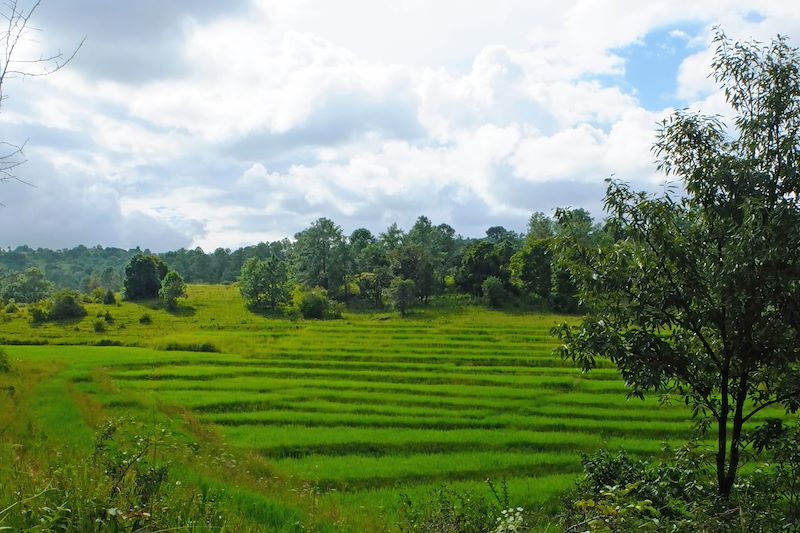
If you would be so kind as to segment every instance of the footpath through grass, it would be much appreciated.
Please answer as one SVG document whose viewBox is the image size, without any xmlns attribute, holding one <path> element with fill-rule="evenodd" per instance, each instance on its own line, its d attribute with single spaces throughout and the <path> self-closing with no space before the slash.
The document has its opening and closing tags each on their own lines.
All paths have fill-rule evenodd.
<svg viewBox="0 0 800 533">
<path fill-rule="evenodd" d="M 160 422 L 197 454 L 175 454 L 174 466 L 187 483 L 203 483 L 239 491 L 228 503 L 233 511 L 264 506 L 281 510 L 287 521 L 361 531 L 384 531 L 394 520 L 400 493 L 419 494 L 444 482 L 485 491 L 485 479 L 506 480 L 514 505 L 557 507 L 556 496 L 569 487 L 580 468 L 580 454 L 606 446 L 643 454 L 656 454 L 664 440 L 679 444 L 691 433 L 683 407 L 662 407 L 654 400 L 625 400 L 624 386 L 613 368 L 606 367 L 586 376 L 551 354 L 555 344 L 548 331 L 562 316 L 527 314 L 507 314 L 461 305 L 439 304 L 402 319 L 393 313 L 347 314 L 343 320 L 323 322 L 263 318 L 246 311 L 234 286 L 189 286 L 188 306 L 171 313 L 145 305 L 125 303 L 116 306 L 88 305 L 89 316 L 76 323 L 31 326 L 23 310 L 2 318 L 0 336 L 15 368 L 17 384 L 26 390 L 4 400 L 25 424 L 18 424 L 0 438 L 26 445 L 34 432 L 44 448 L 90 450 L 96 427 L 109 417 Z M 272 519 L 253 515 L 249 523 L 257 530 Z M 94 324 L 108 312 L 110 318 L 99 333 Z"/>
</svg>

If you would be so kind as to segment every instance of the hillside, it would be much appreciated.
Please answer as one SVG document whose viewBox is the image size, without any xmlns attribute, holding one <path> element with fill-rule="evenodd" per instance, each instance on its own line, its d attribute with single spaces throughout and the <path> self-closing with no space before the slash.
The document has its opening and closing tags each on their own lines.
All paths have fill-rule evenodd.
<svg viewBox="0 0 800 533">
<path fill-rule="evenodd" d="M 19 410 L 5 441 L 25 442 L 27 423 L 49 448 L 90 454 L 93 434 L 108 418 L 167 424 L 179 441 L 195 443 L 199 454 L 231 454 L 235 475 L 222 463 L 208 468 L 184 457 L 172 458 L 185 480 L 246 488 L 314 522 L 342 522 L 357 531 L 377 530 L 395 522 L 400 493 L 420 495 L 443 483 L 486 493 L 485 480 L 506 481 L 513 505 L 557 509 L 557 495 L 570 487 L 580 467 L 580 453 L 605 447 L 625 449 L 636 454 L 656 454 L 664 441 L 681 442 L 690 432 L 684 408 L 660 407 L 655 400 L 626 400 L 623 384 L 612 367 L 584 375 L 552 354 L 555 343 L 548 330 L 564 317 L 553 315 L 516 315 L 476 308 L 456 300 L 442 300 L 403 319 L 392 313 L 350 314 L 337 321 L 296 321 L 262 318 L 247 311 L 235 287 L 191 285 L 186 305 L 172 314 L 152 306 L 124 302 L 113 306 L 87 304 L 88 316 L 76 322 L 30 326 L 24 307 L 4 317 L 0 330 L 2 343 L 35 345 L 6 347 L 14 370 L 0 379 L 15 386 L 16 394 L 0 396 L 4 403 L 15 402 Z M 232 500 L 230 513 L 240 513 L 242 508 Z M 0 494 L 2 508 L 11 495 Z"/>
</svg>

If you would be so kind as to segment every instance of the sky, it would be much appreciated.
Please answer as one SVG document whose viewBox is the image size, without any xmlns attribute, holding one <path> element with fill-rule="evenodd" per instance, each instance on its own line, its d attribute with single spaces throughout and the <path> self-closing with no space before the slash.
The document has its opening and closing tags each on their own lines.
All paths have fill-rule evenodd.
<svg viewBox="0 0 800 533">
<path fill-rule="evenodd" d="M 727 115 L 724 98 L 709 76 L 714 28 L 720 26 L 732 39 L 768 41 L 779 33 L 800 47 L 800 2 L 789 0 L 561 0 L 467 0 L 226 0 L 43 0 L 13 57 L 29 60 L 60 51 L 68 55 L 86 38 L 71 63 L 53 75 L 5 78 L 0 113 L 0 141 L 24 146 L 25 163 L 15 170 L 20 180 L 0 183 L 0 246 L 64 247 L 100 245 L 161 251 L 199 246 L 208 251 L 291 237 L 321 216 L 334 220 L 346 233 L 363 226 L 378 234 L 393 222 L 408 229 L 420 215 L 452 226 L 463 236 L 479 237 L 492 225 L 523 232 L 531 212 L 553 213 L 556 207 L 584 208 L 601 218 L 605 180 L 612 176 L 654 193 L 664 185 L 650 152 L 658 122 L 681 107 Z"/>
</svg>

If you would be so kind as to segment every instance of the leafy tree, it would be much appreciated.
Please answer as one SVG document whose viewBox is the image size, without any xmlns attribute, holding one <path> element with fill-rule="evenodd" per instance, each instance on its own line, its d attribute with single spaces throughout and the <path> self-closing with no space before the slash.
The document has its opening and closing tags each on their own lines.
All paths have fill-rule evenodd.
<svg viewBox="0 0 800 533">
<path fill-rule="evenodd" d="M 175 309 L 177 305 L 177 298 L 186 296 L 186 285 L 183 279 L 179 273 L 174 271 L 169 271 L 161 282 L 161 287 L 158 294 L 163 305 L 168 309 Z"/>
<path fill-rule="evenodd" d="M 256 257 L 252 257 L 245 262 L 242 268 L 238 283 L 239 289 L 248 306 L 252 309 L 262 311 L 267 310 L 276 311 L 280 305 L 290 302 L 290 285 L 287 262 L 275 255 L 273 255 L 266 260 L 260 260 Z"/>
<path fill-rule="evenodd" d="M 153 298 L 158 297 L 161 287 L 161 283 L 169 270 L 166 264 L 158 257 L 151 255 L 138 254 L 131 259 L 129 263 L 125 268 L 124 293 L 126 300 L 133 300 Z"/>
<path fill-rule="evenodd" d="M 392 307 L 404 316 L 413 305 L 416 298 L 416 288 L 413 280 L 399 278 L 395 278 L 391 283 L 387 291 L 387 297 L 391 303 Z"/>
<path fill-rule="evenodd" d="M 548 302 L 551 296 L 552 284 L 552 267 L 551 240 L 546 239 L 528 238 L 520 250 L 511 257 L 509 267 L 512 283 L 525 292 L 534 295 L 544 302 Z"/>
<path fill-rule="evenodd" d="M 341 228 L 328 218 L 320 218 L 305 230 L 295 235 L 296 240 L 294 254 L 295 273 L 299 281 L 307 288 L 320 287 L 332 293 L 339 290 L 343 286 L 346 273 L 346 243 Z"/>
<path fill-rule="evenodd" d="M 502 282 L 497 277 L 491 276 L 482 283 L 482 294 L 489 306 L 493 308 L 499 308 L 506 304 L 509 296 Z"/>
<path fill-rule="evenodd" d="M 717 47 L 712 66 L 714 79 L 720 84 L 736 116 L 733 137 L 718 118 L 680 111 L 663 122 L 654 147 L 662 171 L 681 180 L 686 193 L 678 198 L 667 192 L 658 197 L 632 191 L 626 184 L 610 181 L 605 203 L 611 222 L 624 237 L 613 243 L 593 244 L 584 240 L 562 211 L 558 218 L 563 228 L 558 243 L 561 263 L 568 268 L 591 312 L 576 326 L 563 325 L 558 330 L 564 342 L 562 354 L 587 370 L 593 368 L 597 357 L 609 357 L 620 370 L 634 397 L 651 392 L 681 396 L 703 425 L 714 429 L 716 442 L 716 477 L 718 493 L 727 498 L 736 482 L 747 424 L 767 407 L 781 405 L 790 413 L 800 408 L 800 56 L 781 36 L 767 45 L 732 42 L 720 32 L 715 39 Z"/>
<path fill-rule="evenodd" d="M 9 281 L 2 287 L 2 299 L 6 301 L 13 300 L 18 303 L 32 303 L 40 301 L 48 297 L 53 290 L 53 284 L 46 279 L 44 273 L 36 267 L 32 267 L 27 269 L 23 272 L 12 275 Z"/>
</svg>

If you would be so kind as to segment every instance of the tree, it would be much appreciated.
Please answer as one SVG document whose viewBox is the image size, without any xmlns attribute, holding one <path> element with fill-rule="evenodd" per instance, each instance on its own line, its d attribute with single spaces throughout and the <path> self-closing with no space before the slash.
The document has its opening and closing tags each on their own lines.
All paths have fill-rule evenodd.
<svg viewBox="0 0 800 533">
<path fill-rule="evenodd" d="M 132 300 L 154 298 L 158 297 L 161 287 L 161 283 L 169 270 L 166 264 L 158 257 L 151 255 L 138 254 L 133 257 L 125 268 L 124 291 L 125 299 Z"/>
<path fill-rule="evenodd" d="M 413 280 L 399 278 L 395 278 L 391 283 L 387 291 L 387 296 L 393 308 L 399 312 L 402 316 L 406 315 L 408 310 L 413 306 L 416 296 L 416 288 Z"/>
<path fill-rule="evenodd" d="M 640 397 L 649 392 L 679 396 L 704 426 L 715 430 L 717 492 L 727 498 L 733 488 L 745 442 L 743 430 L 765 407 L 780 406 L 792 414 L 800 408 L 800 55 L 781 36 L 764 46 L 757 43 L 733 43 L 721 32 L 715 36 L 716 50 L 711 72 L 736 115 L 733 137 L 718 118 L 681 111 L 662 122 L 654 148 L 662 171 L 681 180 L 686 193 L 676 198 L 669 190 L 658 197 L 635 192 L 623 183 L 610 180 L 605 202 L 610 224 L 616 227 L 617 242 L 594 244 L 580 239 L 562 211 L 558 217 L 564 228 L 557 242 L 561 261 L 571 274 L 590 312 L 578 325 L 557 328 L 563 341 L 562 356 L 573 359 L 586 370 L 593 368 L 597 357 L 609 357 L 618 367 L 633 396 Z"/>
<path fill-rule="evenodd" d="M 179 273 L 174 271 L 169 271 L 161 282 L 161 286 L 158 293 L 160 299 L 163 305 L 168 309 L 175 309 L 177 305 L 177 298 L 186 296 L 186 285 L 183 279 Z"/>
<path fill-rule="evenodd" d="M 70 62 L 82 45 L 83 40 L 69 56 L 59 52 L 46 56 L 17 59 L 17 52 L 22 46 L 29 33 L 35 30 L 30 25 L 32 17 L 42 0 L 35 0 L 29 7 L 21 6 L 17 0 L 7 0 L 0 10 L 0 14 L 5 21 L 4 27 L 0 31 L 0 106 L 6 98 L 5 89 L 6 83 L 9 79 L 49 75 L 59 70 Z M 14 171 L 24 162 L 23 151 L 24 145 L 16 145 L 7 141 L 0 142 L 5 150 L 0 152 L 0 183 L 12 180 L 20 181 Z"/>
<path fill-rule="evenodd" d="M 50 296 L 53 290 L 53 284 L 45 278 L 44 273 L 39 269 L 35 267 L 31 267 L 20 273 L 16 273 L 10 276 L 10 281 L 3 286 L 0 295 L 4 301 L 13 300 L 18 303 L 32 303 L 40 301 Z"/>
<path fill-rule="evenodd" d="M 346 242 L 340 227 L 328 218 L 319 218 L 309 228 L 295 235 L 296 240 L 294 252 L 295 271 L 299 281 L 307 288 L 320 287 L 333 294 L 340 289 L 344 283 L 346 272 Z"/>
<path fill-rule="evenodd" d="M 287 263 L 276 255 L 273 255 L 266 260 L 260 260 L 256 257 L 252 257 L 243 264 L 238 283 L 239 289 L 248 306 L 253 310 L 262 311 L 268 310 L 275 311 L 279 306 L 290 302 L 290 283 Z"/>
</svg>

